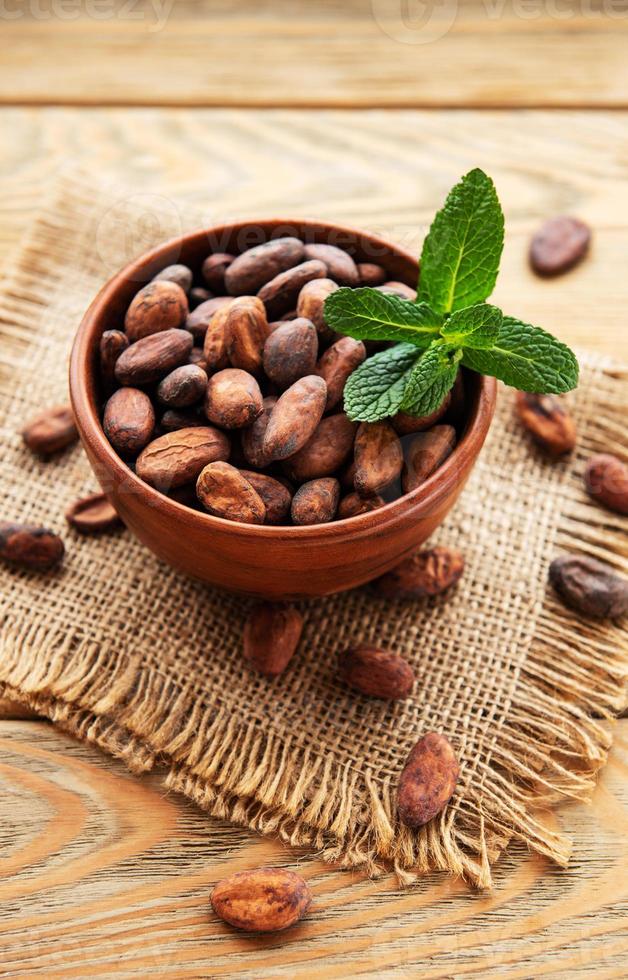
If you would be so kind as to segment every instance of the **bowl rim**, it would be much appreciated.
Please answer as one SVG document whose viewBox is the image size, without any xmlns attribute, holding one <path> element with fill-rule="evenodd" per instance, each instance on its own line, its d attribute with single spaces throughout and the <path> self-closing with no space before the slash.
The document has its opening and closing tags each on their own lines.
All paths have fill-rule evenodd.
<svg viewBox="0 0 628 980">
<path fill-rule="evenodd" d="M 164 241 L 130 261 L 102 286 L 83 315 L 73 342 L 69 365 L 69 382 L 71 402 L 81 437 L 89 446 L 100 465 L 114 473 L 116 482 L 123 482 L 125 490 L 133 491 L 155 510 L 210 530 L 214 528 L 243 538 L 309 542 L 384 528 L 418 506 L 427 511 L 455 485 L 459 459 L 465 452 L 475 459 L 481 448 L 493 418 L 497 392 L 497 379 L 472 372 L 477 379 L 477 389 L 464 434 L 447 460 L 420 486 L 375 510 L 338 521 L 302 526 L 243 524 L 196 510 L 169 497 L 139 478 L 113 448 L 104 434 L 95 395 L 96 381 L 90 360 L 94 334 L 117 292 L 131 281 L 144 285 L 152 278 L 141 275 L 144 269 L 158 262 L 164 254 L 180 252 L 186 244 L 197 238 L 215 239 L 253 226 L 267 230 L 270 241 L 273 227 L 309 228 L 324 232 L 339 232 L 373 244 L 418 268 L 418 262 L 410 252 L 381 236 L 347 225 L 305 218 L 263 218 L 234 221 L 198 228 Z M 421 513 L 412 513 L 413 518 L 420 519 Z"/>
</svg>

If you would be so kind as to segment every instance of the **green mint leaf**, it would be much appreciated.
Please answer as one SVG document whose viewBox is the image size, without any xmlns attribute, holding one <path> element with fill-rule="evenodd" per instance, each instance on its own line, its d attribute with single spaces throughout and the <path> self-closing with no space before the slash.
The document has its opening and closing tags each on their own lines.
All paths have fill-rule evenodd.
<svg viewBox="0 0 628 980">
<path fill-rule="evenodd" d="M 492 347 L 499 334 L 504 314 L 497 307 L 482 303 L 454 312 L 441 329 L 442 336 L 451 346 L 478 349 L 484 349 Z"/>
<path fill-rule="evenodd" d="M 578 363 L 572 351 L 564 344 L 542 329 L 510 317 L 504 317 L 498 338 L 489 350 L 476 350 L 464 349 L 462 364 L 480 373 L 491 375 L 518 389 L 536 393 L 563 393 L 576 387 L 578 380 Z"/>
<path fill-rule="evenodd" d="M 366 287 L 353 289 L 345 287 L 332 292 L 325 301 L 324 313 L 327 324 L 334 330 L 357 339 L 409 342 L 419 347 L 427 347 L 438 334 L 443 318 L 438 316 L 425 304 L 416 303 Z"/>
<path fill-rule="evenodd" d="M 407 380 L 403 399 L 400 406 L 401 410 L 416 417 L 421 417 L 430 414 L 440 407 L 445 397 L 454 384 L 458 370 L 458 364 L 461 356 L 459 351 L 454 351 L 437 342 L 427 350 L 416 363 Z"/>
<path fill-rule="evenodd" d="M 416 346 L 409 344 L 402 344 L 380 352 L 371 357 L 350 375 L 344 390 L 344 406 L 346 414 L 354 421 L 374 422 L 396 413 L 402 401 L 408 377 L 419 355 Z"/>
<path fill-rule="evenodd" d="M 481 169 L 473 169 L 449 193 L 442 211 L 438 212 L 424 242 L 421 256 L 418 300 L 426 303 L 437 312 L 447 313 L 484 301 L 493 290 L 496 281 L 503 244 L 504 218 L 492 180 Z"/>
</svg>

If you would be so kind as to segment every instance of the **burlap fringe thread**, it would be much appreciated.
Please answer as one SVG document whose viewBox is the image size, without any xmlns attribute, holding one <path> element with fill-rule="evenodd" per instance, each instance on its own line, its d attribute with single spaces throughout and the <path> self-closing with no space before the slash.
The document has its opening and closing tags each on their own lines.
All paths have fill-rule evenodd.
<svg viewBox="0 0 628 980">
<path fill-rule="evenodd" d="M 565 800 L 586 800 L 593 790 L 596 773 L 604 764 L 612 741 L 609 722 L 624 707 L 628 656 L 625 634 L 602 623 L 577 621 L 548 597 L 539 616 L 537 633 L 521 673 L 504 723 L 495 736 L 480 785 L 468 785 L 463 771 L 454 803 L 419 833 L 411 832 L 396 821 L 395 784 L 378 782 L 376 773 L 319 757 L 292 741 L 196 702 L 189 714 L 190 692 L 172 690 L 168 681 L 156 676 L 138 686 L 136 665 L 91 642 L 35 624 L 20 638 L 10 622 L 6 624 L 3 656 L 12 672 L 13 684 L 0 686 L 0 694 L 31 706 L 73 735 L 97 745 L 121 759 L 134 773 L 167 764 L 166 786 L 189 797 L 211 814 L 280 838 L 289 844 L 317 848 L 323 859 L 347 867 L 363 866 L 373 875 L 392 863 L 402 884 L 413 882 L 417 874 L 437 870 L 459 875 L 479 888 L 491 887 L 491 865 L 510 840 L 520 840 L 561 866 L 568 864 L 570 840 L 536 814 Z M 26 345 L 36 309 L 47 304 L 50 269 L 41 235 L 57 236 L 54 216 L 47 214 L 38 224 L 36 241 L 27 242 L 0 304 L 1 364 L 10 368 L 15 362 L 11 351 Z M 609 552 L 628 559 L 628 546 L 621 518 L 586 502 L 575 488 L 571 507 L 564 513 L 555 549 L 575 550 L 608 560 Z M 599 418 L 595 449 L 621 447 L 625 423 L 618 405 L 608 405 L 608 413 Z M 40 673 L 20 669 L 23 651 L 35 645 L 45 655 Z M 74 673 L 66 670 L 69 651 L 82 668 Z"/>
</svg>

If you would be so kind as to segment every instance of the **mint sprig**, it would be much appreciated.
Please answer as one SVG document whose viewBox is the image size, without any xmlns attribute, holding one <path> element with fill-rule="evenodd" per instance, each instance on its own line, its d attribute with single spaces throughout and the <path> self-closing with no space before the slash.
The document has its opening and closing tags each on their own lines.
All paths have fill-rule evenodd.
<svg viewBox="0 0 628 980">
<path fill-rule="evenodd" d="M 442 210 L 437 214 L 425 240 L 421 256 L 419 290 L 415 303 L 371 288 L 341 288 L 330 294 L 325 303 L 325 318 L 331 329 L 358 339 L 397 343 L 366 360 L 350 377 L 345 385 L 344 404 L 348 416 L 355 421 L 374 422 L 402 411 L 418 417 L 432 413 L 439 407 L 454 383 L 460 364 L 474 371 L 493 376 L 521 390 L 539 393 L 563 393 L 577 386 L 579 365 L 572 351 L 546 331 L 503 314 L 501 310 L 485 302 L 495 286 L 503 244 L 504 218 L 492 180 L 478 168 L 467 174 L 451 191 Z"/>
</svg>

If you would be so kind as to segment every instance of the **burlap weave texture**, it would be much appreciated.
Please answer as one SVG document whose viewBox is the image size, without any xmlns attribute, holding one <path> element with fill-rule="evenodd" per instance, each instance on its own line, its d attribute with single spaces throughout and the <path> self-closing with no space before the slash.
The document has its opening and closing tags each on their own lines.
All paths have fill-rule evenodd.
<svg viewBox="0 0 628 980">
<path fill-rule="evenodd" d="M 374 869 L 383 858 L 394 862 L 402 878 L 428 868 L 448 869 L 484 886 L 490 884 L 490 865 L 511 837 L 518 838 L 563 864 L 568 859 L 569 841 L 536 818 L 534 810 L 568 798 L 585 798 L 610 746 L 610 719 L 624 704 L 627 651 L 623 626 L 586 622 L 562 607 L 546 585 L 549 560 L 563 550 L 582 550 L 627 570 L 627 521 L 590 503 L 582 489 L 583 461 L 594 451 L 625 453 L 628 372 L 615 364 L 589 355 L 582 357 L 582 384 L 569 400 L 579 428 L 579 447 L 571 460 L 551 464 L 532 448 L 512 416 L 512 393 L 503 389 L 490 437 L 460 502 L 432 541 L 463 550 L 468 566 L 459 587 L 450 596 L 422 602 L 390 603 L 376 599 L 365 589 L 303 605 L 307 623 L 299 653 L 283 677 L 270 682 L 250 672 L 240 655 L 242 625 L 250 602 L 187 580 L 159 562 L 126 531 L 87 539 L 66 528 L 62 513 L 69 501 L 97 488 L 80 447 L 49 462 L 37 461 L 23 446 L 18 433 L 25 419 L 40 407 L 67 399 L 67 360 L 72 337 L 82 313 L 105 278 L 133 254 L 181 230 L 181 215 L 154 200 L 151 222 L 131 199 L 77 181 L 61 183 L 56 198 L 37 220 L 0 297 L 0 484 L 5 518 L 45 524 L 62 533 L 69 553 L 60 572 L 44 576 L 0 568 L 0 692 L 35 705 L 62 727 L 120 757 L 135 771 L 165 764 L 167 784 L 218 815 L 320 850 L 327 858 Z M 447 733 L 461 758 L 461 779 L 452 807 L 419 834 L 397 825 L 393 791 L 406 754 L 419 735 L 432 728 Z M 340 687 L 336 678 L 337 654 L 358 641 L 374 642 L 405 654 L 418 677 L 413 698 L 392 705 L 360 698 Z"/>
</svg>

